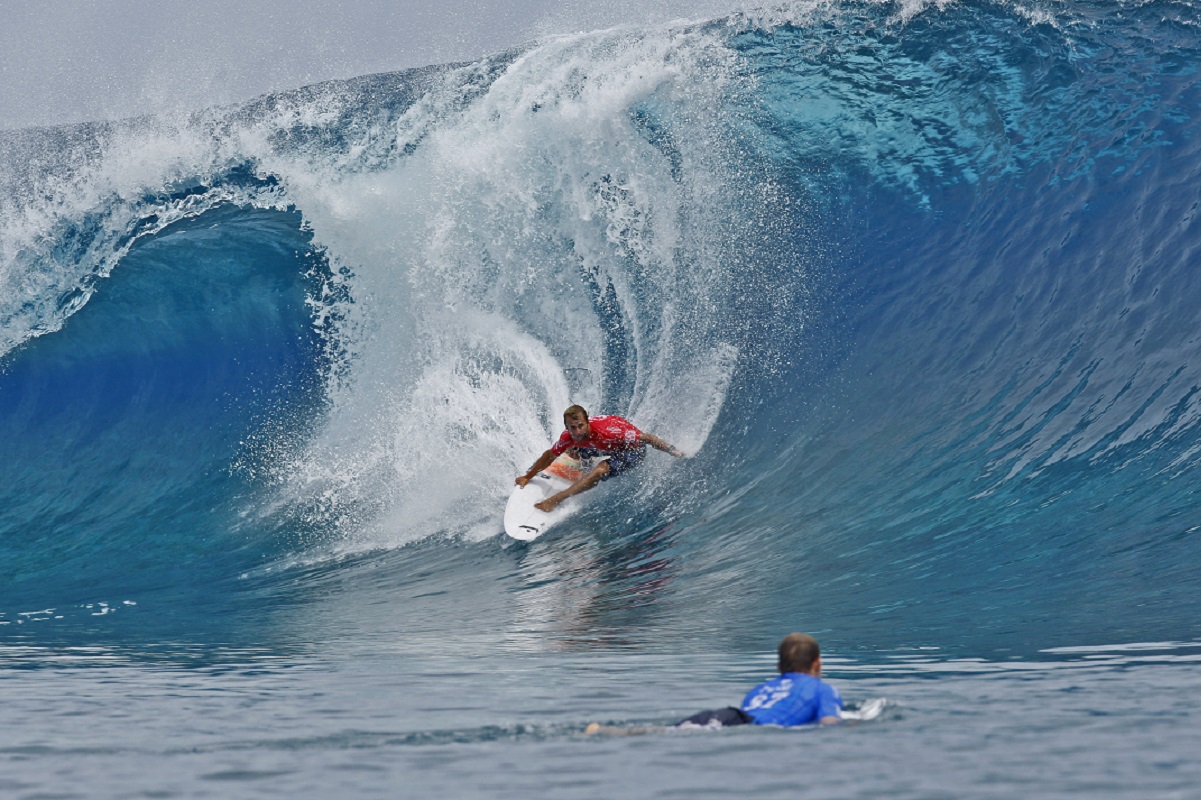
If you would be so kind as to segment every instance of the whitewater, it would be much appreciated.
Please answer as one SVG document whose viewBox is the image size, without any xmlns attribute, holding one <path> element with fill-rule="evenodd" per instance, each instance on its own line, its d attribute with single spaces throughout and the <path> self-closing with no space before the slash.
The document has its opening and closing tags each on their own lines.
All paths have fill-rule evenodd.
<svg viewBox="0 0 1201 800">
<path fill-rule="evenodd" d="M 718 794 L 932 797 L 1190 797 L 1200 779 L 1201 543 L 1201 289 L 1194 277 L 1201 244 L 1201 11 L 1195 2 L 847 2 L 791 4 L 711 18 L 553 35 L 479 60 L 321 83 L 201 111 L 0 132 L 0 788 L 10 797 L 661 797 Z M 621 415 L 693 454 L 681 462 L 653 452 L 635 474 L 594 489 L 583 511 L 529 546 L 506 539 L 500 520 L 512 483 L 559 432 L 568 404 Z M 773 671 L 775 644 L 792 630 L 814 634 L 849 709 L 884 708 L 874 719 L 831 728 L 584 736 L 587 723 L 659 725 L 736 700 Z"/>
</svg>

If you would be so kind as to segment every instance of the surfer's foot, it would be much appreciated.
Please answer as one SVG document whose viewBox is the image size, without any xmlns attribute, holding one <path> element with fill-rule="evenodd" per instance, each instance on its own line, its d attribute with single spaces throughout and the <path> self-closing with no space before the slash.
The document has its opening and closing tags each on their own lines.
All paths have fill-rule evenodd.
<svg viewBox="0 0 1201 800">
<path fill-rule="evenodd" d="M 596 722 L 590 722 L 583 731 L 587 735 L 595 735 L 602 734 L 610 736 L 625 736 L 658 733 L 667 731 L 669 729 L 659 726 L 638 726 L 628 727 L 603 725 Z"/>
<path fill-rule="evenodd" d="M 544 512 L 551 512 L 561 501 L 551 498 L 546 499 L 546 500 L 536 503 L 534 507 Z"/>
</svg>

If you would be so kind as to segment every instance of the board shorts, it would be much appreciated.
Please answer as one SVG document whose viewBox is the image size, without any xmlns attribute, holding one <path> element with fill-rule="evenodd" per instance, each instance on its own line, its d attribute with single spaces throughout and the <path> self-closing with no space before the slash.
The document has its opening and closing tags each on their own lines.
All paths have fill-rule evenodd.
<svg viewBox="0 0 1201 800">
<path fill-rule="evenodd" d="M 602 481 L 615 477 L 641 464 L 646 454 L 646 446 L 628 450 L 613 451 L 606 454 L 606 459 L 609 465 L 609 473 L 601 478 Z"/>
<path fill-rule="evenodd" d="M 720 709 L 703 711 L 677 723 L 675 727 L 705 727 L 709 728 L 728 727 L 754 723 L 754 718 L 747 713 L 736 707 L 732 706 Z"/>
</svg>

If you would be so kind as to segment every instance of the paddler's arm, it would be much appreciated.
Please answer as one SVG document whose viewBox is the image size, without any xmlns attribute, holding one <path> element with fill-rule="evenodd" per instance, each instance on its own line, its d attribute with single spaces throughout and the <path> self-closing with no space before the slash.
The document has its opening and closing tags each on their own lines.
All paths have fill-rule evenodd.
<svg viewBox="0 0 1201 800">
<path fill-rule="evenodd" d="M 685 453 L 655 435 L 643 432 L 639 438 L 656 449 L 667 453 L 675 457 L 685 457 Z"/>
<path fill-rule="evenodd" d="M 540 456 L 525 474 L 516 478 L 515 483 L 517 486 L 524 487 L 537 474 L 551 465 L 557 457 L 553 449 L 548 449 Z"/>
</svg>

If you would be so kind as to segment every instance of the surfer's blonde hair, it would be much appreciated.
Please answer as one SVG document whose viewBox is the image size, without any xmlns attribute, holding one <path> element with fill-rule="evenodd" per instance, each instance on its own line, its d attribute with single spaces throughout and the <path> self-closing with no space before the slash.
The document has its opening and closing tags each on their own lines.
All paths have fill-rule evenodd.
<svg viewBox="0 0 1201 800">
<path fill-rule="evenodd" d="M 563 412 L 563 417 L 565 424 L 569 418 L 581 417 L 585 420 L 588 420 L 589 416 L 587 411 L 581 406 L 576 404 L 569 407 Z"/>
</svg>

